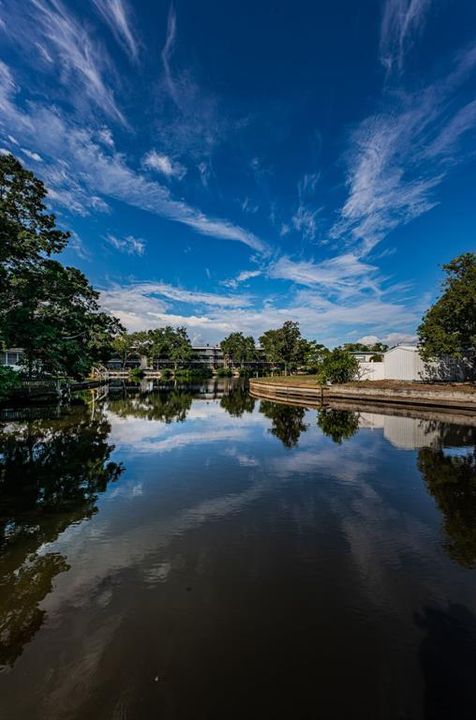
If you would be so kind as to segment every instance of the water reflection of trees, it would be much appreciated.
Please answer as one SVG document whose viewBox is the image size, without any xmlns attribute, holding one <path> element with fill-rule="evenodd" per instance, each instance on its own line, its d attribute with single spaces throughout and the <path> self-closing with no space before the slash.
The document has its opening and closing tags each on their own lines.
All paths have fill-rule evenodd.
<svg viewBox="0 0 476 720">
<path fill-rule="evenodd" d="M 291 448 L 296 446 L 299 440 L 301 433 L 307 430 L 308 426 L 303 422 L 305 414 L 305 409 L 298 407 L 261 400 L 259 411 L 272 421 L 272 426 L 269 431 L 279 439 L 286 447 Z"/>
<path fill-rule="evenodd" d="M 249 393 L 248 388 L 243 384 L 233 385 L 235 386 L 230 385 L 227 392 L 224 393 L 220 400 L 220 406 L 228 412 L 232 416 L 237 417 L 241 417 L 245 412 L 252 413 L 255 406 L 255 400 Z"/>
<path fill-rule="evenodd" d="M 137 395 L 127 395 L 123 398 L 112 400 L 110 406 L 114 413 L 122 417 L 129 417 L 129 416 L 168 423 L 177 422 L 181 422 L 185 420 L 192 404 L 193 394 L 173 389 L 175 390 L 163 391 Z"/>
<path fill-rule="evenodd" d="M 117 479 L 122 471 L 121 466 L 109 460 L 113 446 L 107 443 L 110 427 L 104 414 L 100 413 L 90 420 L 84 408 L 76 408 L 72 413 L 58 420 L 39 420 L 0 427 L 0 664 L 12 665 L 42 624 L 45 612 L 38 605 L 50 591 L 55 577 L 69 568 L 62 554 L 52 552 L 38 553 L 40 547 L 55 540 L 67 527 L 95 514 L 98 494 L 105 491 L 109 483 Z"/>
<path fill-rule="evenodd" d="M 343 440 L 350 439 L 357 431 L 359 427 L 359 413 L 352 411 L 328 408 L 324 408 L 318 411 L 317 418 L 317 423 L 322 432 L 333 440 L 336 444 L 342 444 Z"/>
<path fill-rule="evenodd" d="M 418 466 L 424 478 L 430 492 L 435 499 L 443 515 L 446 539 L 445 548 L 452 558 L 464 567 L 471 568 L 476 566 L 476 450 L 461 454 L 447 454 L 440 448 L 424 448 L 419 451 L 418 458 Z"/>
</svg>

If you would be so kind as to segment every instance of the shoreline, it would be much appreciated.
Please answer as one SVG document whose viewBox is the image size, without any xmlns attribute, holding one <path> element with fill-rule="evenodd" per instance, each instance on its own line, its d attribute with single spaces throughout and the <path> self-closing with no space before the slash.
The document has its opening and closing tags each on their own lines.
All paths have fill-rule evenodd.
<svg viewBox="0 0 476 720">
<path fill-rule="evenodd" d="M 365 403 L 380 407 L 387 405 L 398 407 L 437 408 L 443 411 L 456 409 L 471 414 L 476 413 L 476 393 L 458 391 L 457 389 L 446 390 L 434 389 L 430 386 L 424 386 L 412 388 L 373 388 L 366 385 L 361 387 L 354 385 L 337 385 L 321 387 L 316 385 L 304 384 L 296 377 L 296 384 L 288 381 L 284 383 L 277 381 L 271 382 L 267 379 L 250 379 L 250 392 L 253 397 L 280 402 L 303 404 L 307 406 L 320 406 L 330 400 L 353 402 L 354 404 Z"/>
</svg>

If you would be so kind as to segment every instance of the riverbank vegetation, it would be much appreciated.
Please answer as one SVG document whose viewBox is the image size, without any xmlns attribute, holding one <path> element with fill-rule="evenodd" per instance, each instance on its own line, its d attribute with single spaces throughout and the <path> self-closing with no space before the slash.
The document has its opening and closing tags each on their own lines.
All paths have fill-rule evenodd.
<svg viewBox="0 0 476 720">
<path fill-rule="evenodd" d="M 76 268 L 64 266 L 59 260 L 52 258 L 66 248 L 71 233 L 57 228 L 55 216 L 47 212 L 45 201 L 47 193 L 45 186 L 12 155 L 1 155 L 0 160 L 0 346 L 5 347 L 17 347 L 22 349 L 22 372 L 29 379 L 40 376 L 81 378 L 88 374 L 93 364 L 105 361 L 111 354 L 113 340 L 123 329 L 118 320 L 100 309 L 99 294 L 91 285 L 83 273 Z M 3 372 L 1 379 L 4 393 L 11 379 Z"/>
</svg>

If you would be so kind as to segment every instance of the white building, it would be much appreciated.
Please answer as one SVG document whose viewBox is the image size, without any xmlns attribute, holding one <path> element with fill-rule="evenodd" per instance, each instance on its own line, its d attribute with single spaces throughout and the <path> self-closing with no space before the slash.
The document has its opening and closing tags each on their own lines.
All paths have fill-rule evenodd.
<svg viewBox="0 0 476 720">
<path fill-rule="evenodd" d="M 451 382 L 468 380 L 471 376 L 471 363 L 469 359 L 455 359 L 446 357 L 439 360 L 426 364 L 421 357 L 417 345 L 401 344 L 387 350 L 384 354 L 382 362 L 370 362 L 359 359 L 360 371 L 360 380 L 380 380 L 387 379 L 392 380 L 415 381 L 430 380 Z"/>
</svg>

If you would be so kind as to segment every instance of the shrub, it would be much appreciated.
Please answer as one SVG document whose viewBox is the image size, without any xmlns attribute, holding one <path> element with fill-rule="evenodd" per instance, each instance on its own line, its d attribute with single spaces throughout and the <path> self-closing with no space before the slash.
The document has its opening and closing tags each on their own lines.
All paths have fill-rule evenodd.
<svg viewBox="0 0 476 720">
<path fill-rule="evenodd" d="M 233 374 L 231 369 L 229 368 L 221 367 L 217 369 L 216 373 L 217 377 L 224 378 L 228 378 L 232 377 Z"/>
<path fill-rule="evenodd" d="M 325 356 L 321 365 L 319 376 L 320 382 L 327 382 L 339 384 L 349 382 L 357 377 L 359 370 L 359 365 L 358 361 L 352 354 L 345 350 L 336 348 Z"/>
<path fill-rule="evenodd" d="M 11 368 L 7 367 L 0 367 L 0 401 L 8 398 L 12 393 L 16 389 L 20 386 L 21 382 L 18 373 Z"/>
</svg>

